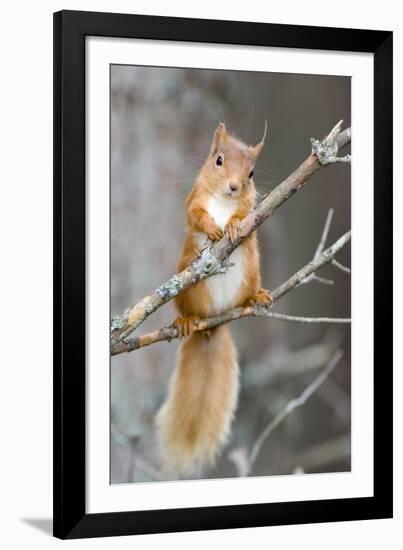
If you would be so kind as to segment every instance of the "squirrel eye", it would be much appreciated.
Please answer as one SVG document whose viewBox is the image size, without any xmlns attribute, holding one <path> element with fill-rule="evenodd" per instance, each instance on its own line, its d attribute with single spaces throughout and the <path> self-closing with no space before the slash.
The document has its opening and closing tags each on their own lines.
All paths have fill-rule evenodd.
<svg viewBox="0 0 403 550">
<path fill-rule="evenodd" d="M 254 170 L 252 170 L 249 175 L 249 179 L 251 179 L 252 178 L 254 174 Z"/>
<path fill-rule="evenodd" d="M 216 160 L 216 165 L 218 166 L 222 166 L 223 162 L 222 157 L 223 156 L 219 155 Z"/>
</svg>

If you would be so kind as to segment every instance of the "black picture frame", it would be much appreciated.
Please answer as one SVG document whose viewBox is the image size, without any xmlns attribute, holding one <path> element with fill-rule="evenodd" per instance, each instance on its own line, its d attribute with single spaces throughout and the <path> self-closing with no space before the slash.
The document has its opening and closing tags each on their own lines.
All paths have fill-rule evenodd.
<svg viewBox="0 0 403 550">
<path fill-rule="evenodd" d="M 197 530 L 356 520 L 392 517 L 393 484 L 392 471 L 392 136 L 392 32 L 382 31 L 207 20 L 71 11 L 54 13 L 54 536 L 61 538 L 74 538 Z M 87 36 L 117 37 L 279 47 L 374 53 L 374 198 L 375 202 L 374 345 L 374 497 L 209 507 L 86 514 L 86 482 L 86 385 L 85 376 L 86 354 L 85 306 L 86 286 L 86 247 L 85 243 L 86 211 L 85 176 L 85 40 Z"/>
</svg>

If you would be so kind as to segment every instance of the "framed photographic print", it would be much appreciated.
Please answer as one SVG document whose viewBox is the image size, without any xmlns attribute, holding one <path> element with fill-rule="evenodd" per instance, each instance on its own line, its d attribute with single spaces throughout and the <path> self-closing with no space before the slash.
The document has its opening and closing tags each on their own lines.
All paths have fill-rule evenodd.
<svg viewBox="0 0 403 550">
<path fill-rule="evenodd" d="M 392 517 L 392 32 L 64 11 L 54 14 L 54 536 L 72 538 Z"/>
</svg>

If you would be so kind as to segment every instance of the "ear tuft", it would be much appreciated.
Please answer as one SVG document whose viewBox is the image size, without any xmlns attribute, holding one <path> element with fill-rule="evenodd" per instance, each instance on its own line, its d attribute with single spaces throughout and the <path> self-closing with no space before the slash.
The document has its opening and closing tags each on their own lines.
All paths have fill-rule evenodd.
<svg viewBox="0 0 403 550">
<path fill-rule="evenodd" d="M 265 125 L 263 137 L 262 139 L 258 144 L 251 148 L 252 151 L 256 159 L 258 157 L 262 150 L 264 145 L 267 134 L 268 129 L 267 120 L 265 120 Z"/>
<path fill-rule="evenodd" d="M 228 136 L 226 128 L 224 123 L 222 122 L 221 122 L 215 131 L 213 140 L 211 148 L 211 154 L 215 154 L 218 150 L 221 145 L 226 142 Z"/>
</svg>

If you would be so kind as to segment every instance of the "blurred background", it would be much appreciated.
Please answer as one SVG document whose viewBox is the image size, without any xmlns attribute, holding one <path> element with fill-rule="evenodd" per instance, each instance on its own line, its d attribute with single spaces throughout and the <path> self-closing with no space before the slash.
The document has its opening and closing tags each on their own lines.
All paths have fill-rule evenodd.
<svg viewBox="0 0 403 550">
<path fill-rule="evenodd" d="M 175 272 L 185 230 L 184 200 L 209 150 L 214 130 L 220 121 L 225 121 L 228 130 L 252 145 L 261 139 L 266 117 L 269 125 L 269 135 L 257 165 L 254 178 L 259 195 L 263 197 L 294 170 L 310 153 L 310 137 L 321 138 L 342 118 L 346 127 L 350 126 L 350 79 L 346 77 L 127 66 L 111 65 L 111 315 L 118 314 L 158 286 Z M 336 350 L 341 348 L 345 354 L 333 372 L 304 405 L 286 417 L 264 442 L 250 475 L 270 475 L 350 471 L 350 325 L 304 324 L 265 319 L 242 319 L 229 324 L 240 355 L 241 391 L 231 438 L 213 469 L 204 473 L 203 478 L 230 477 L 239 475 L 231 453 L 237 449 L 251 449 L 262 431 L 293 398 L 298 397 L 328 363 Z M 175 362 L 178 341 L 153 344 L 149 347 L 111 358 L 111 483 L 145 482 L 167 479 L 161 469 L 154 428 L 154 416 L 164 399 Z M 350 165 L 337 164 L 323 169 L 259 228 L 263 286 L 273 290 L 313 258 L 329 209 L 335 209 L 328 239 L 328 246 L 350 227 Z M 320 276 L 333 280 L 331 285 L 312 281 L 292 291 L 274 305 L 274 311 L 305 316 L 350 317 L 350 276 L 332 266 L 321 269 Z M 145 333 L 172 322 L 176 315 L 172 301 L 158 310 L 138 330 Z M 348 245 L 336 258 L 345 265 L 350 266 L 350 249 Z"/>
</svg>

